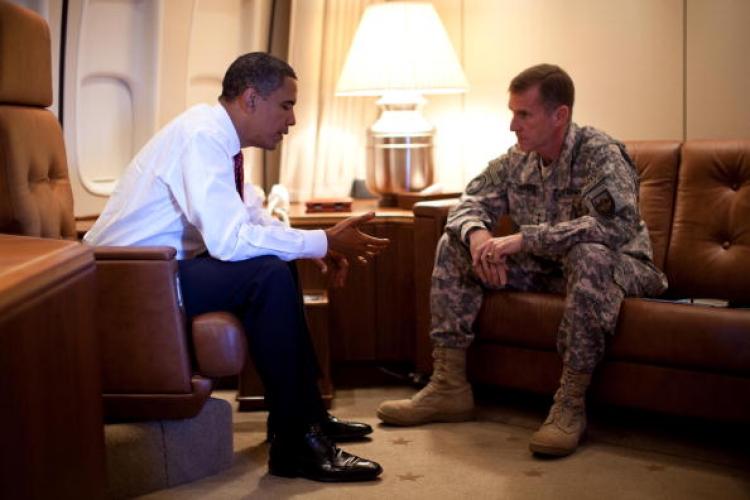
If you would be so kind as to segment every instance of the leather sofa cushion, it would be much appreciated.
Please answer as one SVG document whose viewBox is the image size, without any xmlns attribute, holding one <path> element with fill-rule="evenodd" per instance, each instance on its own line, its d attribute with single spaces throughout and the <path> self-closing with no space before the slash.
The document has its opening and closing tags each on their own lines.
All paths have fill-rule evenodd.
<svg viewBox="0 0 750 500">
<path fill-rule="evenodd" d="M 682 163 L 678 180 L 672 236 L 665 269 L 673 294 L 698 298 L 717 298 L 746 304 L 750 295 L 750 218 L 746 216 L 750 208 L 750 140 L 737 141 L 690 141 L 683 144 Z"/>
<path fill-rule="evenodd" d="M 680 142 L 674 141 L 630 141 L 625 143 L 629 154 L 636 164 L 640 180 L 639 201 L 641 216 L 647 225 L 652 243 L 654 262 L 656 266 L 663 270 L 668 246 L 674 205 L 674 195 L 680 158 Z"/>
<path fill-rule="evenodd" d="M 626 298 L 623 304 L 616 333 L 609 341 L 606 357 L 612 360 L 689 369 L 698 369 L 743 375 L 750 375 L 750 315 L 747 310 L 680 304 L 644 299 Z M 520 292 L 488 292 L 474 328 L 479 332 L 477 343 L 494 343 L 538 350 L 555 351 L 557 327 L 562 317 L 564 302 L 562 297 L 550 294 Z"/>
</svg>

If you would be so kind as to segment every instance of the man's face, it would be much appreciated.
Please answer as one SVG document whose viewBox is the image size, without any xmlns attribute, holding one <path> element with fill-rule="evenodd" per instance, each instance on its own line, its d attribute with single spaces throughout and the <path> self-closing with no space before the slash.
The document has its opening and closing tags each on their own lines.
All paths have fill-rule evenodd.
<svg viewBox="0 0 750 500">
<path fill-rule="evenodd" d="M 509 129 L 516 134 L 518 145 L 523 152 L 536 152 L 542 154 L 546 153 L 555 146 L 558 134 L 560 123 L 555 111 L 549 112 L 543 105 L 539 91 L 539 86 L 535 85 L 522 92 L 510 94 L 509 107 L 513 115 Z"/>
<path fill-rule="evenodd" d="M 252 103 L 250 107 L 252 119 L 246 128 L 248 145 L 271 150 L 276 148 L 290 127 L 295 124 L 294 106 L 297 98 L 297 88 L 296 79 L 285 77 L 281 86 L 266 97 L 256 94 L 251 95 Z"/>
</svg>

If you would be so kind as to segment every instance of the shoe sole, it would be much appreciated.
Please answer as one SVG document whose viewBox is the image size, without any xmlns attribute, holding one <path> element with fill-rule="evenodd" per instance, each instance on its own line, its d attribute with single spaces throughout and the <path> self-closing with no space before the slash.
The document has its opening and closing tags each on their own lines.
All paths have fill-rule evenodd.
<svg viewBox="0 0 750 500">
<path fill-rule="evenodd" d="M 562 448 L 535 442 L 532 439 L 529 443 L 529 447 L 530 451 L 537 454 L 558 457 L 562 457 L 567 456 L 575 452 L 578 448 L 588 437 L 588 429 L 584 429 L 576 446 L 571 449 L 569 448 Z"/>
<path fill-rule="evenodd" d="M 403 420 L 378 410 L 377 413 L 378 418 L 385 424 L 401 426 L 413 426 L 431 423 L 454 423 L 475 420 L 475 414 L 473 410 L 459 413 L 441 413 L 432 415 L 429 419 L 409 421 L 410 420 Z"/>
<path fill-rule="evenodd" d="M 560 457 L 567 456 L 573 453 L 577 448 L 570 449 L 562 448 L 551 446 L 534 443 L 529 443 L 529 448 L 531 452 L 542 455 Z"/>
<path fill-rule="evenodd" d="M 268 471 L 271 475 L 288 478 L 303 478 L 320 482 L 362 482 L 376 480 L 383 470 L 374 475 L 370 473 L 353 474 L 346 477 L 336 476 L 318 476 L 306 473 L 302 470 L 295 468 L 290 468 L 278 467 L 269 465 Z"/>
</svg>

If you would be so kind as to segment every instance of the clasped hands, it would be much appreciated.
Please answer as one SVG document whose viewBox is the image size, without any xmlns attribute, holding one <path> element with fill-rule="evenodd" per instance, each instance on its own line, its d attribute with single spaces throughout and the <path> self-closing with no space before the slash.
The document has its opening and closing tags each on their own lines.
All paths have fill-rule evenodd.
<svg viewBox="0 0 750 500">
<path fill-rule="evenodd" d="M 520 232 L 507 236 L 493 238 L 490 232 L 485 229 L 476 229 L 469 234 L 471 256 L 473 269 L 482 282 L 495 287 L 501 287 L 507 285 L 507 266 L 506 257 L 521 251 L 523 238 Z"/>
<path fill-rule="evenodd" d="M 376 238 L 361 231 L 360 226 L 376 217 L 374 211 L 362 215 L 348 218 L 325 230 L 328 242 L 328 251 L 325 257 L 315 261 L 323 273 L 329 275 L 329 283 L 336 287 L 342 287 L 345 283 L 349 265 L 349 256 L 364 265 L 389 245 L 390 239 Z"/>
</svg>

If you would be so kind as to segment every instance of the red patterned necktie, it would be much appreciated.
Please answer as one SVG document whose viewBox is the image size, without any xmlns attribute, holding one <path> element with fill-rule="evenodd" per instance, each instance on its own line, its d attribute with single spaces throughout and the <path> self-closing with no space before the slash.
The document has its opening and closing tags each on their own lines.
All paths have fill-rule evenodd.
<svg viewBox="0 0 750 500">
<path fill-rule="evenodd" d="M 244 179 L 243 158 L 243 154 L 241 150 L 233 157 L 234 161 L 234 172 L 236 188 L 240 198 L 244 200 Z"/>
</svg>

